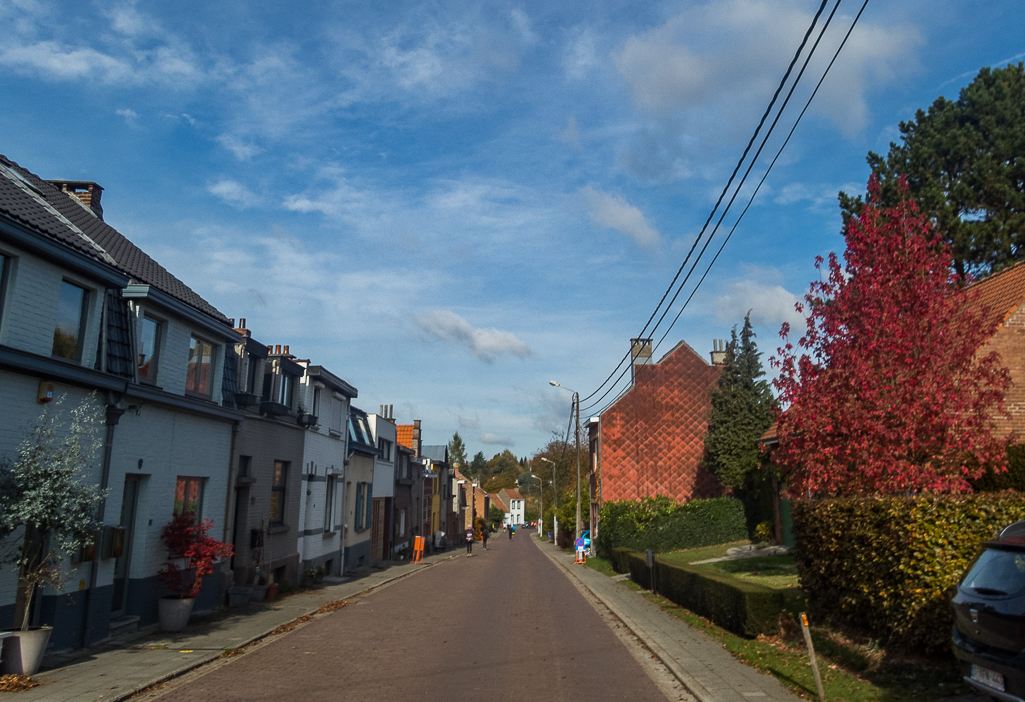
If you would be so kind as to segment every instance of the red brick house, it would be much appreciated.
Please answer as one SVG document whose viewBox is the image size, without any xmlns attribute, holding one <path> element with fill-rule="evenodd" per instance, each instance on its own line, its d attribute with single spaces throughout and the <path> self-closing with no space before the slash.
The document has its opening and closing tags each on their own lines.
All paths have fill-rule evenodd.
<svg viewBox="0 0 1025 702">
<path fill-rule="evenodd" d="M 651 363 L 651 339 L 633 339 L 632 343 L 633 383 L 598 419 L 589 423 L 592 523 L 598 506 L 602 501 L 635 500 L 662 495 L 681 501 L 722 495 L 723 488 L 716 478 L 702 467 L 707 422 L 711 408 L 710 392 L 718 381 L 720 366 L 708 363 L 683 340 L 656 363 Z M 722 362 L 725 353 L 717 349 L 711 356 L 715 362 Z"/>
</svg>

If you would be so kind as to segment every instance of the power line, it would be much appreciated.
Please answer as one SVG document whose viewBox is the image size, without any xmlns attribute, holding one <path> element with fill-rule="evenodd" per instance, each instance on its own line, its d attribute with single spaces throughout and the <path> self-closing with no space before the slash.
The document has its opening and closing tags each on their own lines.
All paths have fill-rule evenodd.
<svg viewBox="0 0 1025 702">
<path fill-rule="evenodd" d="M 722 243 L 706 270 L 677 314 L 669 328 L 660 340 L 659 345 L 664 340 L 698 289 L 705 279 L 734 232 L 753 202 L 755 197 L 790 140 L 799 124 L 846 43 L 867 6 L 869 0 L 864 0 L 863 4 L 819 80 L 783 143 L 756 187 L 743 210 Z M 614 403 L 610 402 L 597 413 L 600 414 Z M 829 18 L 837 11 L 835 7 Z"/>
<path fill-rule="evenodd" d="M 790 75 L 812 32 L 829 0 L 823 0 L 792 59 L 771 100 L 761 118 L 744 151 L 694 243 L 657 306 L 637 337 L 643 336 L 652 320 L 657 314 L 682 273 L 728 191 L 748 154 Z M 586 400 L 596 395 L 630 356 L 629 350 L 613 370 L 609 377 L 590 394 L 581 399 Z M 672 300 L 652 330 L 654 332 L 664 319 L 672 305 Z"/>
</svg>

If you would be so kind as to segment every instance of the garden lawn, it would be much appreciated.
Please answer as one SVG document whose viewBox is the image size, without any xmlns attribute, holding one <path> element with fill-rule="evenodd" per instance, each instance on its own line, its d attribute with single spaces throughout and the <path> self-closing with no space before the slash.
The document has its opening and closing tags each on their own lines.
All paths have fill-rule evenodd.
<svg viewBox="0 0 1025 702">
<path fill-rule="evenodd" d="M 746 540 L 722 544 L 659 554 L 663 558 L 689 564 L 698 561 L 714 558 L 723 557 L 727 555 L 727 550 L 731 548 L 750 544 L 751 542 Z"/>
</svg>

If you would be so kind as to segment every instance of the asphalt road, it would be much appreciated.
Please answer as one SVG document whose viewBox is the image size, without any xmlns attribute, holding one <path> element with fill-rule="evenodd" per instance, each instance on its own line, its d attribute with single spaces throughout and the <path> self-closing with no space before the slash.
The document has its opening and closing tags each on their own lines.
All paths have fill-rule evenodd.
<svg viewBox="0 0 1025 702">
<path fill-rule="evenodd" d="M 635 702 L 666 699 L 617 636 L 562 572 L 522 533 L 510 542 L 503 533 L 490 541 L 487 553 L 476 543 L 472 558 L 457 549 L 458 557 L 355 599 L 348 607 L 316 619 L 279 638 L 175 684 L 158 698 L 163 702 L 258 700 L 397 700 L 455 702 L 462 700 L 571 701 L 629 700 Z"/>
</svg>

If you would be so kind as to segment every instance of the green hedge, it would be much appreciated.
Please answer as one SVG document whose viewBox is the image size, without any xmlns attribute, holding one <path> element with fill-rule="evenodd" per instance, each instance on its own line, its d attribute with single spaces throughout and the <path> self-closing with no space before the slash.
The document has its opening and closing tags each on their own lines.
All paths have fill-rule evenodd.
<svg viewBox="0 0 1025 702">
<path fill-rule="evenodd" d="M 597 549 L 600 556 L 609 558 L 613 549 L 623 547 L 639 551 L 652 550 L 658 553 L 730 542 L 744 539 L 748 537 L 743 503 L 739 500 L 726 497 L 692 501 L 679 504 L 667 497 L 659 496 L 638 502 L 630 501 L 608 502 L 601 506 L 598 534 Z"/>
<path fill-rule="evenodd" d="M 948 649 L 952 618 L 949 602 L 960 577 L 979 551 L 980 543 L 995 536 L 1006 524 L 1025 519 L 1025 495 L 1010 493 L 908 497 L 843 498 L 824 500 L 802 500 L 794 503 L 793 519 L 797 545 L 795 552 L 802 587 L 824 611 L 863 628 L 882 639 L 928 650 Z"/>
<path fill-rule="evenodd" d="M 762 634 L 774 634 L 779 632 L 779 617 L 785 606 L 785 599 L 782 592 L 701 567 L 679 564 L 656 556 L 654 572 L 656 591 L 670 600 L 736 634 L 752 637 Z M 646 564 L 645 554 L 622 549 L 614 549 L 612 559 L 613 567 L 619 572 L 629 571 L 632 581 L 647 589 L 651 589 L 651 571 Z"/>
</svg>

